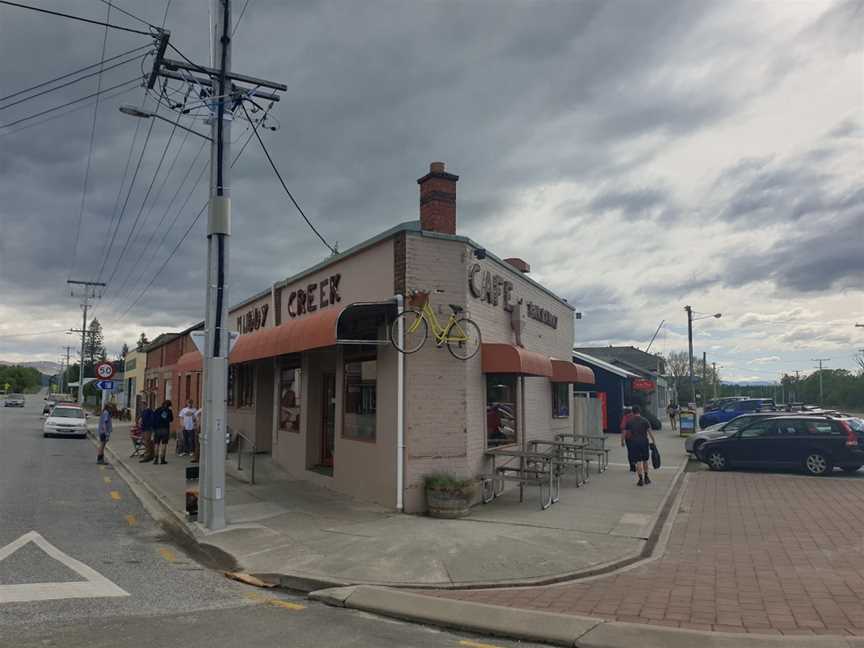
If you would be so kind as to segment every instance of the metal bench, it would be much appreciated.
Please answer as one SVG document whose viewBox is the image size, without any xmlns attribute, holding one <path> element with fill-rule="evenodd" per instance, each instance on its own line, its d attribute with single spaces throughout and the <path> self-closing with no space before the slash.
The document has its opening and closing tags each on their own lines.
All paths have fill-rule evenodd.
<svg viewBox="0 0 864 648">
<path fill-rule="evenodd" d="M 570 442 L 584 445 L 583 453 L 585 454 L 597 457 L 598 473 L 605 472 L 609 464 L 609 449 L 606 448 L 606 437 L 587 435 L 581 435 L 569 433 L 557 434 L 555 438 L 559 441 Z"/>
<path fill-rule="evenodd" d="M 520 502 L 524 501 L 524 486 L 537 486 L 539 490 L 541 510 L 545 510 L 559 500 L 560 490 L 559 473 L 555 466 L 554 453 L 532 451 L 514 447 L 489 449 L 485 454 L 493 459 L 492 473 L 481 476 L 482 488 L 481 498 L 484 504 L 491 502 L 503 492 L 505 482 L 519 483 Z M 507 458 L 507 464 L 499 466 L 496 462 L 501 458 Z M 518 465 L 509 465 L 514 460 L 518 460 Z"/>
<path fill-rule="evenodd" d="M 535 451 L 551 452 L 554 458 L 553 463 L 558 479 L 562 475 L 572 471 L 577 477 L 576 486 L 581 486 L 589 481 L 589 468 L 590 460 L 586 455 L 586 444 L 579 442 L 573 442 L 562 440 L 549 441 L 545 440 L 531 440 L 528 447 Z"/>
</svg>

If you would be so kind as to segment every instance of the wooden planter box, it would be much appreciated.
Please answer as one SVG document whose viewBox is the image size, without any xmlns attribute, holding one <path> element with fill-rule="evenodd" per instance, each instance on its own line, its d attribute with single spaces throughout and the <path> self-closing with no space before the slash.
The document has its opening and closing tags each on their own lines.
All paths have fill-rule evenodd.
<svg viewBox="0 0 864 648">
<path fill-rule="evenodd" d="M 469 487 L 458 489 L 441 489 L 426 486 L 427 513 L 430 517 L 446 519 L 455 519 L 467 516 L 473 503 L 477 501 L 477 485 L 475 484 Z"/>
</svg>

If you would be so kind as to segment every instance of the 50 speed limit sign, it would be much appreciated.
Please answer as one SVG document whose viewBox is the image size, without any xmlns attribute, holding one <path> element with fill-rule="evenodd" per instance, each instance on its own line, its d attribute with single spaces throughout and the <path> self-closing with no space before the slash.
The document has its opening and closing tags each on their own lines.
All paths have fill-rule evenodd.
<svg viewBox="0 0 864 648">
<path fill-rule="evenodd" d="M 96 373 L 99 378 L 103 380 L 107 380 L 111 378 L 114 374 L 114 370 L 113 366 L 109 363 L 101 363 L 96 366 Z"/>
</svg>

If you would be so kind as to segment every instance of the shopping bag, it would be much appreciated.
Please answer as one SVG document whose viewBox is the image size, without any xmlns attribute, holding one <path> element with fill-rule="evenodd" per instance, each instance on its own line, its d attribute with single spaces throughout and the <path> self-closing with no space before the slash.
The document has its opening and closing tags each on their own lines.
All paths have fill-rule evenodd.
<svg viewBox="0 0 864 648">
<path fill-rule="evenodd" d="M 655 444 L 650 444 L 650 452 L 652 465 L 654 469 L 659 469 L 661 465 L 661 458 L 658 450 Z"/>
</svg>

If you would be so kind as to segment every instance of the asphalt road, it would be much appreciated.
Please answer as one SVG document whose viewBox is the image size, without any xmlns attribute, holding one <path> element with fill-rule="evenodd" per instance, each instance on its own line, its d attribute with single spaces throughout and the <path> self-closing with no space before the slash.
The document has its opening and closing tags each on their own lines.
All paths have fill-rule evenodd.
<svg viewBox="0 0 864 648">
<path fill-rule="evenodd" d="M 226 579 L 222 574 L 197 563 L 154 522 L 113 468 L 96 466 L 94 445 L 88 440 L 42 437 L 42 396 L 28 396 L 26 408 L 0 408 L 0 560 L 0 647 L 27 647 L 102 648 L 182 646 L 216 648 L 243 645 L 249 642 L 295 647 L 352 646 L 476 647 L 529 645 L 453 633 L 322 605 L 291 594 L 259 590 Z M 10 552 L 11 543 L 21 546 Z"/>
</svg>

